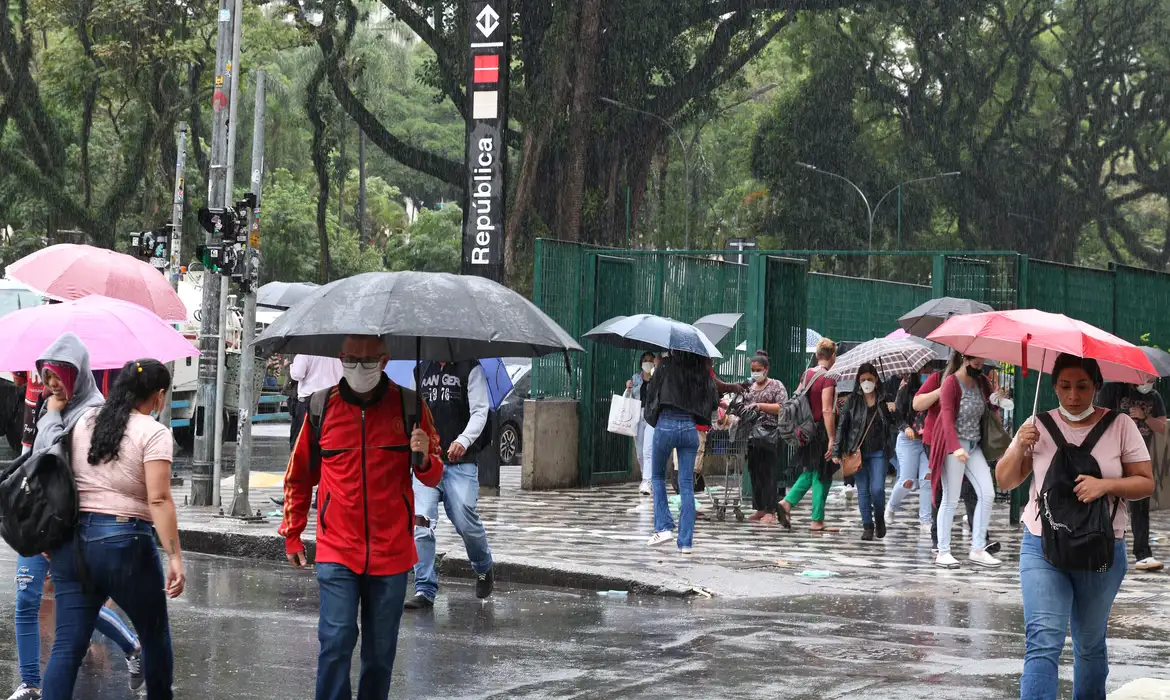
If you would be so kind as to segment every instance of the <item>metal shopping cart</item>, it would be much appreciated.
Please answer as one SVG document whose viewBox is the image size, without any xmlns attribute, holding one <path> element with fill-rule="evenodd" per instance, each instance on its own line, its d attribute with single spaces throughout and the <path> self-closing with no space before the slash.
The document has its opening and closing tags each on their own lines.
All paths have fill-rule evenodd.
<svg viewBox="0 0 1170 700">
<path fill-rule="evenodd" d="M 707 493 L 711 499 L 716 521 L 726 521 L 728 509 L 732 511 L 737 521 L 741 522 L 746 519 L 742 509 L 742 485 L 747 456 L 748 438 L 758 414 L 743 407 L 742 401 L 737 397 L 728 408 L 724 419 L 714 426 L 708 436 L 706 449 L 711 468 L 714 472 L 707 481 Z"/>
</svg>

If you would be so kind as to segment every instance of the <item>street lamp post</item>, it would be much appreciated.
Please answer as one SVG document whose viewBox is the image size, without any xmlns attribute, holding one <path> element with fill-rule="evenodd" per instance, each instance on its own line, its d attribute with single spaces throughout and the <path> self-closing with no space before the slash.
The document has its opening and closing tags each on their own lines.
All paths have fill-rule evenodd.
<svg viewBox="0 0 1170 700">
<path fill-rule="evenodd" d="M 914 179 L 902 182 L 887 192 L 871 207 L 865 193 L 853 182 L 843 176 L 827 171 L 822 170 L 813 165 L 797 161 L 797 165 L 821 174 L 841 180 L 853 187 L 861 197 L 867 209 L 868 223 L 868 248 L 870 252 L 867 275 L 872 276 L 873 248 L 873 232 L 875 217 L 879 207 L 891 194 L 898 192 L 898 249 L 901 249 L 901 214 L 902 200 L 901 191 L 903 186 L 912 184 L 961 175 L 959 171 L 944 173 L 932 176 Z"/>
<path fill-rule="evenodd" d="M 664 124 L 674 135 L 679 142 L 682 153 L 684 169 L 684 187 L 686 191 L 684 195 L 684 229 L 685 249 L 690 250 L 690 199 L 689 195 L 690 185 L 690 178 L 689 157 L 687 145 L 678 129 L 666 119 L 654 113 L 639 109 L 610 98 L 601 97 L 600 100 L 606 104 L 650 117 Z"/>
</svg>

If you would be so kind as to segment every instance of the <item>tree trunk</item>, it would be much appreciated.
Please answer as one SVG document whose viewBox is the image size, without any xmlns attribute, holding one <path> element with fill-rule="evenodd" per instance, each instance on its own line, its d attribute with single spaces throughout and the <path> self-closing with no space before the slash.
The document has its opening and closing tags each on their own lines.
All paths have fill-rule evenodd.
<svg viewBox="0 0 1170 700">
<path fill-rule="evenodd" d="M 589 140 L 589 127 L 594 107 L 596 66 L 599 52 L 600 17 L 602 6 L 602 0 L 584 0 L 581 5 L 580 16 L 580 29 L 577 42 L 576 67 L 571 107 L 566 176 L 563 192 L 564 206 L 561 210 L 560 233 L 563 240 L 575 241 L 581 239 L 582 204 L 583 200 Z"/>
</svg>

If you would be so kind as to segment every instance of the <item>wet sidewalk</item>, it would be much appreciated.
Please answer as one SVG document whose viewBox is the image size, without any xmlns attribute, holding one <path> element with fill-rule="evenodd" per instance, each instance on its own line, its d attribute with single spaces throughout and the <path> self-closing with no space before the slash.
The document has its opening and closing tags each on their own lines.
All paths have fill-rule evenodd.
<svg viewBox="0 0 1170 700">
<path fill-rule="evenodd" d="M 1018 558 L 1021 529 L 1008 524 L 1008 504 L 995 503 L 991 533 L 1002 545 L 1002 568 L 982 569 L 964 560 L 970 541 L 965 527 L 956 523 L 953 548 L 964 567 L 950 572 L 933 567 L 930 536 L 917 527 L 917 496 L 908 497 L 903 515 L 893 522 L 884 541 L 861 543 L 861 523 L 855 499 L 847 497 L 839 483 L 831 492 L 827 510 L 828 524 L 838 531 L 818 534 L 808 532 L 808 500 L 794 511 L 794 529 L 789 533 L 776 526 L 726 521 L 702 521 L 697 524 L 693 555 L 680 555 L 672 543 L 652 550 L 645 543 L 653 528 L 651 499 L 638 494 L 636 484 L 533 493 L 519 489 L 519 468 L 502 469 L 500 497 L 482 497 L 479 508 L 487 529 L 501 581 L 605 590 L 627 590 L 674 595 L 709 594 L 751 598 L 808 594 L 812 591 L 931 597 L 942 595 L 971 600 L 1019 597 Z M 281 510 L 270 499 L 281 495 L 281 473 L 253 473 L 250 504 L 268 517 L 265 523 L 247 523 L 218 516 L 215 509 L 184 506 L 185 490 L 176 490 L 183 546 L 187 549 L 213 554 L 283 560 L 283 540 L 276 534 Z M 1118 599 L 1170 607 L 1170 574 L 1135 572 L 1131 567 Z M 450 575 L 471 575 L 462 543 L 441 513 L 437 534 L 442 571 Z M 1170 557 L 1170 545 L 1162 535 L 1170 533 L 1170 513 L 1153 514 L 1154 550 Z M 222 482 L 225 510 L 230 503 L 233 482 L 230 477 Z M 316 532 L 313 516 L 303 538 L 311 551 Z M 701 496 L 705 511 L 711 511 L 709 500 Z"/>
</svg>

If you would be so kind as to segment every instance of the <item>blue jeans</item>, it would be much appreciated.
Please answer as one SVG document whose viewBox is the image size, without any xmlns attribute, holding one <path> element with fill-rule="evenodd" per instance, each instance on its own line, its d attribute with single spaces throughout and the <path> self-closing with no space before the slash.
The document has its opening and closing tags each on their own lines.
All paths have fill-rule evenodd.
<svg viewBox="0 0 1170 700">
<path fill-rule="evenodd" d="M 484 574 L 492 568 L 493 560 L 485 529 L 477 510 L 479 489 L 477 464 L 472 463 L 445 465 L 439 488 L 430 488 L 415 479 L 413 483 L 415 515 L 427 520 L 426 527 L 416 521 L 414 536 L 419 560 L 414 569 L 416 592 L 431 600 L 435 599 L 438 589 L 438 576 L 435 569 L 436 544 L 435 531 L 439 502 L 442 501 L 448 519 L 463 540 L 473 570 L 478 574 Z"/>
<path fill-rule="evenodd" d="M 909 439 L 903 434 L 899 434 L 896 441 L 896 450 L 898 457 L 898 473 L 895 485 L 889 501 L 889 509 L 896 514 L 900 510 L 902 502 L 910 492 L 917 490 L 919 495 L 919 519 L 921 524 L 928 525 L 932 523 L 931 487 L 929 479 L 929 459 L 921 439 Z"/>
<path fill-rule="evenodd" d="M 667 468 L 672 451 L 677 450 L 679 487 L 681 498 L 677 543 L 678 547 L 692 547 L 695 520 L 694 475 L 694 466 L 697 455 L 699 440 L 694 418 L 688 415 L 671 411 L 663 411 L 659 417 L 653 436 L 653 470 L 652 477 L 654 512 L 654 526 L 656 532 L 670 532 L 676 527 L 670 511 L 666 490 Z"/>
<path fill-rule="evenodd" d="M 172 700 L 173 652 L 168 618 L 164 576 L 151 524 L 143 520 L 118 518 L 108 515 L 82 512 L 79 524 L 80 545 L 70 542 L 52 551 L 52 574 L 56 590 L 56 638 L 45 674 L 43 697 L 47 700 L 71 700 L 78 671 L 87 651 L 92 633 L 104 604 L 110 598 L 125 611 L 140 636 L 142 660 L 147 696 L 151 700 Z M 84 587 L 80 577 L 76 555 L 78 547 L 84 560 L 86 577 Z"/>
<path fill-rule="evenodd" d="M 31 557 L 18 556 L 16 580 L 17 587 L 15 620 L 17 652 L 22 684 L 37 688 L 41 687 L 39 611 L 42 599 L 44 582 L 49 570 L 49 562 L 42 554 Z M 132 630 L 110 609 L 102 607 L 96 622 L 96 630 L 116 643 L 125 655 L 131 655 L 138 650 L 138 639 Z"/>
<path fill-rule="evenodd" d="M 858 503 L 862 521 L 864 525 L 873 525 L 875 515 L 879 517 L 883 516 L 885 505 L 885 480 L 888 463 L 883 450 L 862 455 L 862 464 L 855 476 Z"/>
<path fill-rule="evenodd" d="M 315 700 L 349 700 L 353 699 L 350 675 L 353 652 L 357 642 L 359 607 L 360 603 L 361 636 L 360 669 L 357 700 L 388 700 L 407 583 L 407 572 L 389 576 L 359 575 L 341 564 L 319 563 L 316 568 L 320 592 L 320 605 L 318 635 L 320 645 Z"/>
<path fill-rule="evenodd" d="M 1020 572 L 1025 622 L 1026 646 L 1020 689 L 1021 700 L 1056 700 L 1058 693 L 1058 675 L 1059 659 L 1070 623 L 1074 657 L 1073 700 L 1103 700 L 1106 696 L 1106 682 L 1109 670 L 1106 643 L 1107 624 L 1113 602 L 1127 570 L 1127 563 L 1124 538 L 1116 541 L 1114 566 L 1107 572 L 1067 572 L 1053 567 L 1044 557 L 1041 539 L 1025 531 L 1021 547 Z"/>
</svg>

